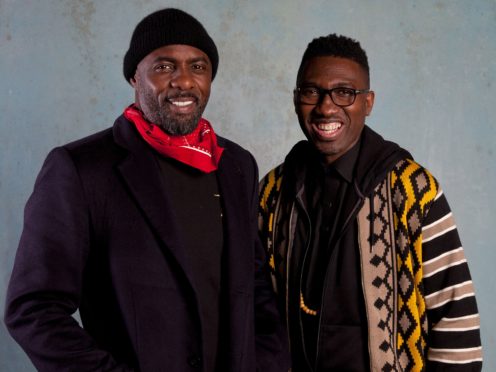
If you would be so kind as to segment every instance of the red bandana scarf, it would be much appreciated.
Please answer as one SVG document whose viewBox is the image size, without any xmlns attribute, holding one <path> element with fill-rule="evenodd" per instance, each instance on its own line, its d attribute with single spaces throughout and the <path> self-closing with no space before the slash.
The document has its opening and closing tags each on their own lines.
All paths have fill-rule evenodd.
<svg viewBox="0 0 496 372">
<path fill-rule="evenodd" d="M 146 120 L 143 116 L 142 112 L 132 105 L 124 109 L 124 116 L 133 123 L 144 140 L 152 147 L 161 154 L 179 161 L 200 170 L 205 173 L 209 173 L 216 170 L 224 149 L 217 144 L 216 136 L 210 123 L 206 120 L 201 118 L 195 130 L 187 135 L 170 136 L 163 131 L 156 125 Z"/>
</svg>

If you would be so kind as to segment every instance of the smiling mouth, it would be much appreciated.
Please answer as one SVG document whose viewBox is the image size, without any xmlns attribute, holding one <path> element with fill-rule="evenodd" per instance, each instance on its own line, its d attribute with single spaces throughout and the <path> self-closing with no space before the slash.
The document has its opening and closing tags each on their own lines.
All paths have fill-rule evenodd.
<svg viewBox="0 0 496 372">
<path fill-rule="evenodd" d="M 192 100 L 190 101 L 169 101 L 174 105 L 179 107 L 183 107 L 191 105 L 194 101 Z"/>
<path fill-rule="evenodd" d="M 313 126 L 315 135 L 322 140 L 334 140 L 338 136 L 341 131 L 343 127 L 343 123 L 339 121 L 333 121 L 331 122 L 321 122 L 313 123 L 312 126 Z"/>
<path fill-rule="evenodd" d="M 190 95 L 186 96 L 176 96 L 167 98 L 167 102 L 172 106 L 177 109 L 179 113 L 185 113 L 190 111 L 194 109 L 195 105 L 198 101 L 199 100 L 195 97 Z"/>
<path fill-rule="evenodd" d="M 335 132 L 342 127 L 342 123 L 338 122 L 333 122 L 331 123 L 322 123 L 316 124 L 316 128 L 317 127 L 319 131 L 328 132 L 326 133 L 331 133 Z"/>
</svg>

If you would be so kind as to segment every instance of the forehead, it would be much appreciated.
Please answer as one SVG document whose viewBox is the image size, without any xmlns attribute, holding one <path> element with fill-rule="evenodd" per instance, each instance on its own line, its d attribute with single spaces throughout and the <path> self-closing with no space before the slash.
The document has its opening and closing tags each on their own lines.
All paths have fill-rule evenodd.
<svg viewBox="0 0 496 372">
<path fill-rule="evenodd" d="M 151 63 L 156 60 L 165 59 L 177 61 L 196 61 L 204 59 L 208 63 L 210 64 L 210 61 L 206 53 L 199 49 L 195 47 L 189 45 L 179 44 L 173 44 L 171 45 L 167 45 L 156 49 L 148 54 L 140 63 Z"/>
<path fill-rule="evenodd" d="M 353 83 L 359 85 L 367 84 L 368 78 L 364 69 L 357 63 L 351 59 L 329 56 L 320 56 L 312 58 L 305 62 L 305 65 L 300 78 L 299 84 L 304 83 L 320 82 L 321 84 L 326 83 Z"/>
</svg>

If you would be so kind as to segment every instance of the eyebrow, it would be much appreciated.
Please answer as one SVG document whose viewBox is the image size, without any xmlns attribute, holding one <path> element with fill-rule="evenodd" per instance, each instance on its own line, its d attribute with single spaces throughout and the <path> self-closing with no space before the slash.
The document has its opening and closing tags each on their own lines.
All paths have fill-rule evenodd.
<svg viewBox="0 0 496 372">
<path fill-rule="evenodd" d="M 164 62 L 168 62 L 177 63 L 178 60 L 177 59 L 173 57 L 163 56 L 158 56 L 158 57 L 154 59 L 153 63 Z M 200 57 L 194 57 L 186 60 L 187 63 L 203 62 L 207 63 L 209 62 L 208 59 L 202 56 L 198 56 Z"/>
<path fill-rule="evenodd" d="M 355 85 L 355 83 L 350 81 L 339 81 L 334 83 L 333 83 L 331 88 L 330 89 L 342 87 L 349 87 Z M 323 86 L 313 81 L 309 80 L 305 81 L 303 81 L 298 85 L 301 86 L 307 86 L 323 88 Z"/>
</svg>

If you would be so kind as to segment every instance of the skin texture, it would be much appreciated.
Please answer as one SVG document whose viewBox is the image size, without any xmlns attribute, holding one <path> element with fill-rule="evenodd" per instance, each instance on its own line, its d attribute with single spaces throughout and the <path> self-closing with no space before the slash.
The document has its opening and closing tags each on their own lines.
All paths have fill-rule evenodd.
<svg viewBox="0 0 496 372">
<path fill-rule="evenodd" d="M 209 58 L 204 52 L 194 47 L 186 45 L 168 45 L 157 49 L 150 53 L 138 64 L 135 75 L 130 81 L 135 90 L 135 105 L 142 110 L 146 119 L 159 126 L 170 135 L 182 135 L 190 133 L 195 129 L 209 99 L 212 76 L 212 68 Z"/>
<path fill-rule="evenodd" d="M 358 140 L 365 123 L 365 119 L 371 112 L 374 101 L 374 92 L 372 92 L 357 95 L 353 105 L 345 107 L 340 107 L 334 104 L 329 95 L 325 95 L 321 102 L 315 105 L 311 105 L 299 103 L 297 93 L 294 94 L 295 111 L 298 117 L 300 125 L 307 138 L 322 155 L 325 164 L 331 164 L 354 146 Z M 313 86 L 328 89 L 339 87 L 346 87 L 356 89 L 369 89 L 367 74 L 359 64 L 349 59 L 329 56 L 322 56 L 313 58 L 305 62 L 305 66 L 298 82 L 297 86 Z"/>
</svg>

